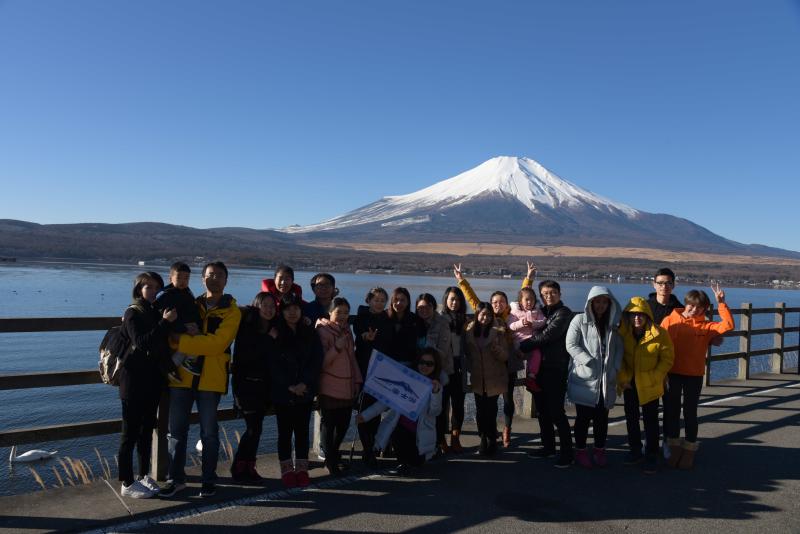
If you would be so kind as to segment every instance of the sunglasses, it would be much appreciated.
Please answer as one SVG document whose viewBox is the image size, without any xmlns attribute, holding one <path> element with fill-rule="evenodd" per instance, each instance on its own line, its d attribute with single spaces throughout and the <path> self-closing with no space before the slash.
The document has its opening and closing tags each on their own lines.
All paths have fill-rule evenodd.
<svg viewBox="0 0 800 534">
<path fill-rule="evenodd" d="M 430 360 L 420 360 L 418 363 L 418 365 L 430 367 L 434 367 L 435 366 L 435 362 Z"/>
</svg>

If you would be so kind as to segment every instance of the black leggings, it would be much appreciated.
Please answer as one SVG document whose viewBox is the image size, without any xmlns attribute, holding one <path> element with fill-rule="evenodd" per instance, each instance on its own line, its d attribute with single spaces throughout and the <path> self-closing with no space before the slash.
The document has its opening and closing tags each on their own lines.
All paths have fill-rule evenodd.
<svg viewBox="0 0 800 534">
<path fill-rule="evenodd" d="M 604 448 L 606 443 L 608 428 L 608 417 L 609 411 L 605 406 L 605 402 L 601 393 L 600 400 L 596 406 L 592 407 L 576 404 L 576 417 L 573 429 L 576 448 L 581 449 L 586 448 L 589 423 L 593 421 L 593 435 L 595 448 Z"/>
<path fill-rule="evenodd" d="M 309 448 L 309 427 L 312 408 L 310 402 L 296 405 L 275 405 L 278 433 L 278 456 L 280 461 L 290 460 L 292 456 L 292 435 L 295 440 L 294 448 L 296 460 L 307 460 Z"/>
<path fill-rule="evenodd" d="M 375 417 L 363 423 L 358 424 L 358 428 L 359 438 L 362 444 L 363 454 L 367 457 L 371 457 L 375 442 L 375 436 L 381 421 L 381 417 Z M 375 398 L 363 391 L 359 411 L 360 413 L 377 402 Z"/>
<path fill-rule="evenodd" d="M 449 376 L 449 383 L 443 388 L 442 409 L 440 414 L 437 418 L 437 437 L 440 444 L 448 430 L 448 416 L 450 420 L 450 429 L 454 430 L 461 431 L 463 424 L 465 411 L 464 407 L 465 403 L 465 394 L 462 383 L 462 372 L 459 370 Z M 452 408 L 452 417 L 449 417 L 450 408 Z"/>
<path fill-rule="evenodd" d="M 474 395 L 476 410 L 476 419 L 479 436 L 488 438 L 491 442 L 497 440 L 497 429 L 496 425 L 497 415 L 497 407 L 498 395 L 488 396 L 477 394 Z"/>
<path fill-rule="evenodd" d="M 233 461 L 252 461 L 256 460 L 257 451 L 263 427 L 263 421 L 265 414 L 265 410 L 260 410 L 244 414 L 244 419 L 246 423 L 246 429 L 241 438 Z"/>
<path fill-rule="evenodd" d="M 341 453 L 340 448 L 349 427 L 353 407 L 349 407 L 326 409 L 321 409 L 321 421 L 320 425 L 321 439 L 324 447 L 326 458 L 326 463 L 331 464 L 338 462 Z"/>
<path fill-rule="evenodd" d="M 416 433 L 398 423 L 392 434 L 391 439 L 397 458 L 399 464 L 418 466 L 424 463 L 425 457 L 419 454 L 416 442 Z"/>
<path fill-rule="evenodd" d="M 149 475 L 152 445 L 152 432 L 156 425 L 156 417 L 160 396 L 155 394 L 150 398 L 122 400 L 122 425 L 118 455 L 118 462 L 119 480 L 128 485 L 134 482 L 133 469 L 133 451 L 136 447 L 138 461 L 138 473 L 140 477 Z"/>
<path fill-rule="evenodd" d="M 658 454 L 660 448 L 659 443 L 659 427 L 658 414 L 659 400 L 656 399 L 640 406 L 635 381 L 631 380 L 631 388 L 624 390 L 624 406 L 629 446 L 632 453 L 640 455 L 642 446 L 640 425 L 639 420 L 643 417 L 646 440 L 646 453 L 651 454 Z"/>
<path fill-rule="evenodd" d="M 703 383 L 703 376 L 691 376 L 676 374 L 668 374 L 669 387 L 663 398 L 664 406 L 664 433 L 667 438 L 678 438 L 680 434 L 680 421 L 681 407 L 683 410 L 685 437 L 687 442 L 697 442 L 698 428 L 697 411 Z"/>
<path fill-rule="evenodd" d="M 508 378 L 508 389 L 503 395 L 504 407 L 503 405 L 504 421 L 505 426 L 511 428 L 514 414 L 515 414 L 514 392 L 515 386 L 515 382 L 517 378 L 517 372 L 509 373 Z"/>
</svg>

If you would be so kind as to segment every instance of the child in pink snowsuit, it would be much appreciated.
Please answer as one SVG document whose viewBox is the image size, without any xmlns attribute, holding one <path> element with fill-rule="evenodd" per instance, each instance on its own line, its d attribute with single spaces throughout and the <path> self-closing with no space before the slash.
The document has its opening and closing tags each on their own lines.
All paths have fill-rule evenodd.
<svg viewBox="0 0 800 534">
<path fill-rule="evenodd" d="M 517 302 L 512 303 L 507 321 L 513 337 L 515 348 L 519 349 L 520 342 L 529 339 L 537 332 L 544 328 L 546 320 L 537 303 L 535 291 L 529 287 L 520 289 Z M 535 379 L 541 363 L 541 351 L 536 347 L 531 353 L 523 354 L 526 364 L 526 387 L 532 391 L 540 391 Z"/>
</svg>

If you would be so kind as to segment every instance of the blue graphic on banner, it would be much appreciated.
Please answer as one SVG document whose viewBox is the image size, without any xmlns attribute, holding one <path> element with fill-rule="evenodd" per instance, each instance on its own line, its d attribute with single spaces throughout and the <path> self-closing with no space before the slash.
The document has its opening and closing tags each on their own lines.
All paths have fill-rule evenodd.
<svg viewBox="0 0 800 534">
<path fill-rule="evenodd" d="M 421 407 L 425 406 L 429 399 L 432 389 L 432 383 L 428 378 L 398 362 L 377 350 L 373 350 L 364 385 L 364 390 L 383 404 L 395 410 L 413 421 L 417 420 L 420 414 Z"/>
</svg>

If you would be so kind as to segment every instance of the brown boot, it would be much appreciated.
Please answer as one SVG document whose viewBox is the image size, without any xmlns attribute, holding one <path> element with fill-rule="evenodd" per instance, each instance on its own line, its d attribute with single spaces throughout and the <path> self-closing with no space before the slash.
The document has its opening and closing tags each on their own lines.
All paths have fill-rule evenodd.
<svg viewBox="0 0 800 534">
<path fill-rule="evenodd" d="M 441 450 L 442 454 L 447 454 L 450 452 L 450 448 L 448 444 L 447 443 L 446 439 L 443 438 L 440 444 L 439 445 L 439 449 Z"/>
<path fill-rule="evenodd" d="M 451 435 L 451 442 L 450 447 L 451 451 L 455 454 L 459 454 L 463 452 L 463 448 L 460 442 L 460 430 L 452 430 Z"/>
<path fill-rule="evenodd" d="M 695 455 L 699 445 L 697 442 L 684 442 L 683 447 L 682 453 L 678 465 L 679 469 L 686 470 L 692 469 Z"/>
<path fill-rule="evenodd" d="M 503 446 L 506 448 L 510 447 L 511 443 L 510 440 L 510 436 L 511 428 L 507 426 L 505 426 L 502 433 L 502 438 Z"/>
<path fill-rule="evenodd" d="M 681 457 L 683 453 L 683 446 L 684 440 L 680 438 L 669 438 L 667 441 L 669 448 L 670 455 L 667 461 L 668 466 L 673 469 L 678 467 Z"/>
</svg>

